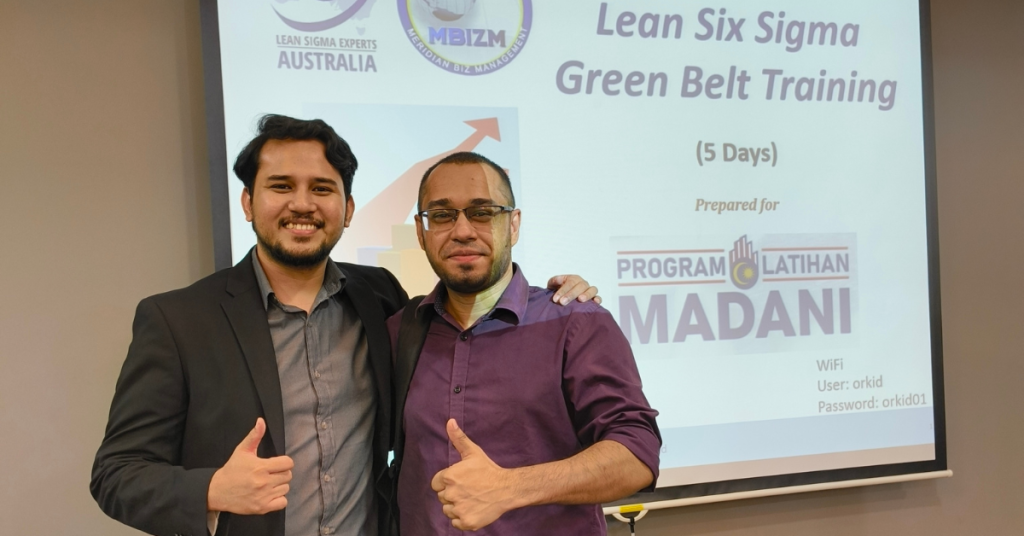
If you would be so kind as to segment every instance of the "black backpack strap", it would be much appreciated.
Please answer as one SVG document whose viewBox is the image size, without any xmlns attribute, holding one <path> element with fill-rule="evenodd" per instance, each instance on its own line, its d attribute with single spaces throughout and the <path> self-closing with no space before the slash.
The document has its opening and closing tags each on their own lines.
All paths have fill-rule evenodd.
<svg viewBox="0 0 1024 536">
<path fill-rule="evenodd" d="M 397 535 L 398 520 L 397 497 L 398 476 L 401 466 L 404 449 L 404 410 L 408 389 L 426 337 L 432 317 L 432 308 L 427 307 L 420 311 L 418 306 L 425 296 L 418 296 L 411 299 L 403 309 L 394 360 L 393 391 L 395 398 L 393 421 L 392 448 L 394 455 L 389 471 L 391 477 L 390 520 L 393 524 L 391 533 Z"/>
</svg>

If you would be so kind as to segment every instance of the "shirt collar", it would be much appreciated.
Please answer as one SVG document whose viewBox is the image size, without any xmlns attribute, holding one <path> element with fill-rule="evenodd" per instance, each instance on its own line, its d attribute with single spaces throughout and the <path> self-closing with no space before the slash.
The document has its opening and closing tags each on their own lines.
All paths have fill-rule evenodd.
<svg viewBox="0 0 1024 536">
<path fill-rule="evenodd" d="M 515 325 L 519 324 L 525 316 L 529 295 L 529 284 L 518 265 L 513 263 L 513 275 L 511 280 L 494 307 L 484 318 L 493 316 L 496 311 L 501 310 L 511 313 L 515 318 Z M 434 289 L 424 298 L 417 308 L 418 311 L 430 305 L 439 316 L 445 314 L 444 305 L 447 298 L 447 290 L 442 281 L 438 282 Z"/>
<path fill-rule="evenodd" d="M 346 277 L 334 261 L 328 260 L 325 272 L 323 284 L 316 301 L 319 303 L 321 294 L 324 298 L 332 296 L 337 293 L 343 288 Z M 253 262 L 253 266 L 265 310 L 268 308 L 269 298 L 274 292 L 254 248 L 251 257 Z"/>
</svg>

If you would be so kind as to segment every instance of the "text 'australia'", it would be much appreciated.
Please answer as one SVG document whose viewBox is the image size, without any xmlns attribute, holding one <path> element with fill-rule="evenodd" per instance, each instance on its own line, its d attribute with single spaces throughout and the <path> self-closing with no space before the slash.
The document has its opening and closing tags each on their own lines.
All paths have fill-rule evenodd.
<svg viewBox="0 0 1024 536">
<path fill-rule="evenodd" d="M 337 53 L 328 52 L 279 51 L 278 69 L 343 71 L 354 72 L 377 72 L 376 63 L 372 54 Z"/>
</svg>

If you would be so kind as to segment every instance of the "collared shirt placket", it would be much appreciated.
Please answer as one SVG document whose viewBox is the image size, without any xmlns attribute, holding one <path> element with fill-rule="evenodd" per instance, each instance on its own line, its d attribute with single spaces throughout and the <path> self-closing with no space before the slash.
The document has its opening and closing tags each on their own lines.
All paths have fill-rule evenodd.
<svg viewBox="0 0 1024 536">
<path fill-rule="evenodd" d="M 473 326 L 472 328 L 463 331 L 459 334 L 456 342 L 449 391 L 449 414 L 464 431 L 465 429 L 465 391 L 468 387 L 467 383 L 473 336 Z M 461 455 L 450 442 L 448 448 L 448 461 L 450 466 L 461 461 Z"/>
<path fill-rule="evenodd" d="M 328 340 L 326 333 L 321 333 L 317 326 L 323 323 L 318 321 L 326 312 L 328 305 L 324 298 L 315 307 L 305 322 L 305 336 L 307 365 L 310 378 L 316 398 L 316 430 L 320 451 L 320 485 L 321 505 L 320 534 L 331 534 L 335 528 L 325 525 L 325 520 L 328 514 L 328 505 L 339 504 L 339 488 L 333 473 L 333 458 L 329 459 L 326 454 L 337 450 L 337 445 L 334 437 L 331 416 L 335 408 L 331 407 L 331 401 L 336 399 L 335 386 L 331 381 L 330 364 L 326 362 Z"/>
</svg>

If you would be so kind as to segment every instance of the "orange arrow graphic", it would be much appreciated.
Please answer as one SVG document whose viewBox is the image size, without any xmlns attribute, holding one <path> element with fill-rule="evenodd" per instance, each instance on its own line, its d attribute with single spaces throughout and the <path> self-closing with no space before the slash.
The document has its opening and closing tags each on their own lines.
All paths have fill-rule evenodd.
<svg viewBox="0 0 1024 536">
<path fill-rule="evenodd" d="M 415 163 L 382 191 L 354 214 L 351 226 L 345 232 L 335 251 L 340 257 L 334 257 L 347 262 L 356 262 L 358 248 L 373 246 L 391 246 L 391 226 L 403 223 L 410 212 L 417 202 L 419 183 L 426 170 L 439 160 L 453 153 L 473 150 L 486 136 L 501 142 L 498 118 L 477 119 L 463 122 L 474 128 L 474 132 L 453 149 L 425 159 Z"/>
</svg>

